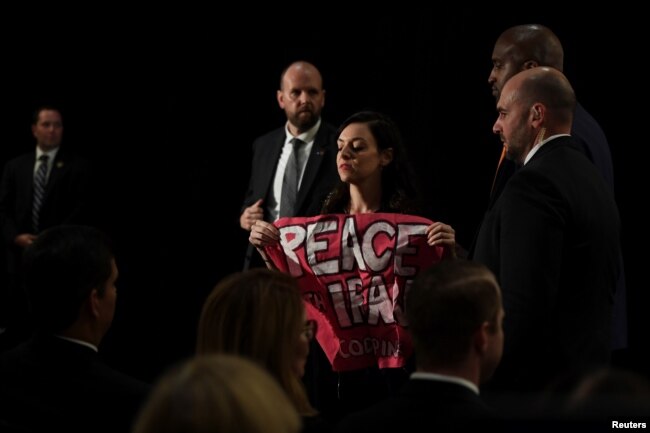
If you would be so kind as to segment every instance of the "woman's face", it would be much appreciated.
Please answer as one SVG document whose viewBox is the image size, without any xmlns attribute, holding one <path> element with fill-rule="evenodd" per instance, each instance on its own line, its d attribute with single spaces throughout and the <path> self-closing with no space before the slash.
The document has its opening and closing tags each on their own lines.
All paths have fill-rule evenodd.
<svg viewBox="0 0 650 433">
<path fill-rule="evenodd" d="M 337 161 L 338 172 L 341 180 L 349 184 L 358 185 L 370 182 L 380 182 L 382 167 L 387 165 L 392 160 L 392 149 L 379 150 L 375 139 L 366 123 L 352 123 L 343 129 L 337 141 L 338 148 Z"/>
<path fill-rule="evenodd" d="M 293 368 L 294 373 L 299 377 L 303 377 L 305 372 L 305 367 L 309 351 L 309 347 L 310 341 L 313 337 L 313 333 L 312 322 L 306 320 L 306 314 L 303 309 L 303 327 L 301 327 L 298 339 L 296 352 L 296 356 Z"/>
</svg>

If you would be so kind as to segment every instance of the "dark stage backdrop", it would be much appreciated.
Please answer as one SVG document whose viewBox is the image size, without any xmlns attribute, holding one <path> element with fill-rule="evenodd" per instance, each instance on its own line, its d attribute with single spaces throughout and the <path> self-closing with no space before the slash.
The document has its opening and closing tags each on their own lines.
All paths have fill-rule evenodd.
<svg viewBox="0 0 650 433">
<path fill-rule="evenodd" d="M 293 60 L 307 59 L 321 68 L 327 91 L 324 119 L 336 125 L 359 109 L 375 109 L 389 114 L 399 123 L 434 218 L 454 225 L 460 243 L 469 247 L 483 212 L 501 145 L 490 129 L 497 116 L 487 80 L 491 67 L 491 49 L 500 32 L 511 25 L 536 22 L 550 26 L 562 40 L 566 53 L 565 70 L 583 104 L 602 125 L 610 141 L 615 164 L 617 195 L 623 221 L 630 308 L 631 349 L 619 362 L 645 372 L 649 300 L 642 274 L 646 255 L 633 255 L 630 250 L 647 248 L 647 237 L 638 212 L 643 172 L 637 146 L 645 146 L 646 119 L 630 107 L 646 105 L 640 93 L 645 75 L 635 74 L 637 50 L 648 48 L 635 40 L 642 32 L 629 22 L 610 22 L 607 11 L 591 11 L 588 18 L 559 12 L 499 14 L 486 8 L 452 6 L 436 9 L 367 10 L 363 13 L 306 11 L 304 15 L 269 10 L 239 15 L 206 15 L 199 11 L 165 10 L 133 17 L 108 11 L 104 18 L 94 15 L 71 25 L 42 21 L 5 35 L 1 106 L 0 163 L 31 149 L 30 112 L 39 103 L 53 102 L 64 107 L 65 145 L 93 160 L 99 181 L 96 195 L 100 224 L 116 241 L 120 271 L 118 313 L 103 350 L 116 367 L 143 378 L 152 380 L 169 364 L 192 353 L 196 323 L 203 299 L 220 278 L 241 268 L 247 237 L 238 225 L 239 210 L 250 172 L 250 145 L 255 137 L 281 125 L 284 117 L 274 100 L 281 69 Z"/>
</svg>

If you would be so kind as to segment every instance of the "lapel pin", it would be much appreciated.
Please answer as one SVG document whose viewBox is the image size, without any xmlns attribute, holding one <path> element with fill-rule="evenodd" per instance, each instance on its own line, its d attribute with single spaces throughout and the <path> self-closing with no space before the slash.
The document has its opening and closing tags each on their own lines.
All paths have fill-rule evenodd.
<svg viewBox="0 0 650 433">
<path fill-rule="evenodd" d="M 63 161 L 59 161 L 56 163 L 56 167 L 60 169 L 61 168 L 64 166 L 64 162 Z"/>
</svg>

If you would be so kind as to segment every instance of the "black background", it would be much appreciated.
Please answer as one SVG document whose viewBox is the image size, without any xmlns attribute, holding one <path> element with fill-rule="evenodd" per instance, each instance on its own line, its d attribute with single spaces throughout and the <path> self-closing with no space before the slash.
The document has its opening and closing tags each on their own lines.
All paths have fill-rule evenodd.
<svg viewBox="0 0 650 433">
<path fill-rule="evenodd" d="M 116 367 L 145 379 L 154 379 L 165 366 L 192 353 L 196 323 L 203 299 L 220 278 L 241 268 L 247 236 L 238 226 L 239 211 L 250 173 L 250 145 L 255 137 L 283 124 L 284 117 L 274 98 L 282 68 L 297 59 L 312 61 L 322 72 L 327 93 L 323 118 L 335 125 L 360 109 L 374 109 L 391 115 L 400 126 L 423 190 L 433 209 L 433 217 L 454 225 L 459 243 L 468 246 L 481 219 L 501 145 L 491 131 L 496 114 L 488 82 L 493 44 L 503 30 L 515 24 L 542 23 L 554 30 L 565 47 L 565 71 L 583 105 L 599 121 L 609 139 L 615 166 L 617 200 L 621 212 L 629 298 L 630 349 L 617 355 L 617 364 L 647 373 L 648 294 L 644 285 L 647 237 L 640 210 L 641 185 L 645 185 L 642 154 L 646 135 L 644 74 L 636 71 L 647 45 L 642 40 L 643 28 L 632 23 L 635 11 L 617 11 L 627 19 L 616 19 L 613 11 L 590 9 L 588 16 L 549 10 L 542 12 L 496 11 L 486 7 L 454 6 L 386 9 L 368 5 L 359 11 L 331 7 L 320 10 L 257 8 L 230 14 L 169 7 L 145 12 L 74 10 L 79 19 L 61 18 L 65 11 L 41 11 L 37 17 L 21 15 L 21 21 L 3 32 L 3 82 L 0 98 L 0 163 L 34 148 L 30 128 L 31 111 L 41 103 L 54 103 L 63 107 L 65 128 L 64 145 L 93 160 L 99 182 L 97 196 L 100 224 L 116 242 L 120 269 L 118 311 L 102 351 Z"/>
</svg>

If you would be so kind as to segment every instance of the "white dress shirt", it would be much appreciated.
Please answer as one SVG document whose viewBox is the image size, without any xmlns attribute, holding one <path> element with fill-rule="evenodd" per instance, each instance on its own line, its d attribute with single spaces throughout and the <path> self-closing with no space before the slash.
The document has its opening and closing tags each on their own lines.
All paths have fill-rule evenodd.
<svg viewBox="0 0 650 433">
<path fill-rule="evenodd" d="M 286 131 L 286 137 L 276 169 L 272 186 L 271 193 L 266 204 L 268 213 L 269 221 L 273 222 L 277 220 L 280 212 L 283 179 L 287 163 L 293 151 L 293 145 L 290 141 L 294 138 L 298 138 L 306 144 L 300 147 L 301 156 L 300 160 L 302 161 L 301 167 L 298 167 L 299 171 L 299 176 L 298 191 L 300 188 L 304 173 L 315 139 L 317 133 L 321 124 L 320 118 L 317 123 L 312 128 L 305 132 L 294 137 L 290 132 L 288 128 L 288 123 L 285 127 Z"/>
</svg>

